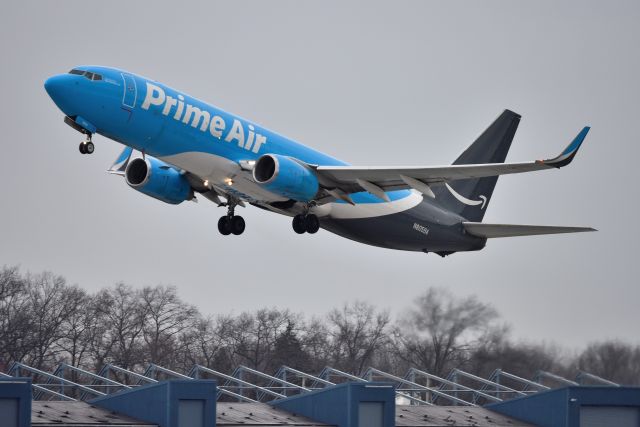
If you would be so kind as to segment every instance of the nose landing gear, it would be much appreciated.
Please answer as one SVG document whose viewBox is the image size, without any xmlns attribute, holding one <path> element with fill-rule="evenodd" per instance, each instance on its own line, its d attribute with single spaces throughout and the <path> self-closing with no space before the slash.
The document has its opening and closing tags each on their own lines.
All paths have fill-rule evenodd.
<svg viewBox="0 0 640 427">
<path fill-rule="evenodd" d="M 235 204 L 229 202 L 227 215 L 221 217 L 218 222 L 218 228 L 219 232 L 223 235 L 241 235 L 244 231 L 246 227 L 245 221 L 242 216 L 237 216 L 234 214 Z"/>
<path fill-rule="evenodd" d="M 79 150 L 81 154 L 91 154 L 95 151 L 95 147 L 92 141 L 92 133 L 96 133 L 96 128 L 90 123 L 84 119 L 79 116 L 75 116 L 74 118 L 65 115 L 64 122 L 75 130 L 85 135 L 85 140 L 79 144 Z"/>
<path fill-rule="evenodd" d="M 91 140 L 91 134 L 87 134 L 86 140 L 80 143 L 79 148 L 80 153 L 83 154 L 91 154 L 95 151 L 95 147 Z"/>
</svg>

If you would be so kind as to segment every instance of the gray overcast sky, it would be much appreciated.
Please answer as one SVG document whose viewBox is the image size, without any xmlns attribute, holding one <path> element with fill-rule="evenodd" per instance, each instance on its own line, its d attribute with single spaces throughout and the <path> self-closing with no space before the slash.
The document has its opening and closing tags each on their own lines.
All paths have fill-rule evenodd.
<svg viewBox="0 0 640 427">
<path fill-rule="evenodd" d="M 55 2 L 5 1 L 0 17 L 2 166 L 0 173 L 0 264 L 20 264 L 27 271 L 51 270 L 92 291 L 120 281 L 135 285 L 176 284 L 184 299 L 211 313 L 277 306 L 319 315 L 347 300 L 362 299 L 398 313 L 429 285 L 445 286 L 458 296 L 473 294 L 494 305 L 513 327 L 515 337 L 581 347 L 588 341 L 615 337 L 639 342 L 640 300 L 637 223 L 640 96 L 640 2 L 561 2 L 297 2 Z M 426 165 L 450 163 L 505 107 L 524 115 L 507 160 L 524 161 L 555 155 L 587 124 L 593 128 L 575 162 L 564 170 L 502 177 L 484 221 L 495 222 L 595 226 L 599 233 L 492 240 L 482 252 L 454 255 L 448 258 L 364 246 L 323 231 L 314 236 L 293 234 L 289 218 L 249 208 L 242 211 L 248 229 L 242 237 L 222 238 L 215 225 L 223 210 L 205 201 L 169 206 L 129 189 L 122 179 L 104 173 L 122 147 L 97 135 L 95 155 L 81 157 L 76 148 L 82 137 L 62 122 L 62 116 L 42 88 L 45 78 L 80 64 L 110 65 L 151 77 L 356 165 Z"/>
</svg>

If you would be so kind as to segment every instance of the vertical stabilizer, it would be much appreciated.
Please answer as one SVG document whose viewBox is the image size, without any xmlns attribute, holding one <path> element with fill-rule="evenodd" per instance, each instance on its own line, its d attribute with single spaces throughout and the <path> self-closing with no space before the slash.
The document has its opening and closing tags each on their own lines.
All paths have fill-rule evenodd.
<svg viewBox="0 0 640 427">
<path fill-rule="evenodd" d="M 474 179 L 459 180 L 441 185 L 434 189 L 436 200 L 439 204 L 471 221 L 481 221 L 487 208 L 498 178 L 497 176 Z M 521 115 L 506 109 L 452 164 L 456 165 L 494 163 L 504 163 L 520 120 Z"/>
</svg>

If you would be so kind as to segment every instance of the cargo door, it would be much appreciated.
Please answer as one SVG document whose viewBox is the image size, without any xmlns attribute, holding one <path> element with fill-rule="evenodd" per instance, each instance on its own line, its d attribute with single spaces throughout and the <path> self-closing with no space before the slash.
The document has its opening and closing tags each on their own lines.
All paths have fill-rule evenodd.
<svg viewBox="0 0 640 427">
<path fill-rule="evenodd" d="M 122 107 L 128 111 L 132 111 L 135 106 L 136 101 L 137 97 L 137 91 L 136 84 L 135 80 L 132 75 L 126 73 L 122 73 L 123 83 L 123 90 Z"/>
</svg>

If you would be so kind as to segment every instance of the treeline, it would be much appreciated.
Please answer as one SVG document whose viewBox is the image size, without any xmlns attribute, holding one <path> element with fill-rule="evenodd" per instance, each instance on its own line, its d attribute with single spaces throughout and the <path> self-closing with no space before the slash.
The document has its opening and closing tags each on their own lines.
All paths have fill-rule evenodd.
<svg viewBox="0 0 640 427">
<path fill-rule="evenodd" d="M 207 315 L 180 299 L 174 287 L 157 286 L 138 289 L 121 283 L 92 294 L 51 273 L 24 274 L 16 267 L 3 267 L 0 271 L 0 370 L 6 371 L 12 362 L 18 361 L 49 372 L 62 361 L 95 372 L 108 362 L 133 371 L 142 371 L 150 362 L 186 374 L 195 363 L 229 374 L 240 364 L 272 374 L 283 365 L 314 374 L 329 366 L 360 376 L 370 366 L 402 377 L 411 366 L 445 378 L 453 368 L 459 368 L 486 378 L 497 368 L 528 379 L 540 369 L 572 378 L 580 371 L 585 371 L 622 384 L 640 384 L 640 347 L 617 341 L 606 341 L 592 344 L 579 354 L 569 355 L 552 346 L 514 341 L 496 311 L 475 296 L 460 298 L 441 288 L 430 288 L 416 298 L 409 307 L 396 317 L 365 302 L 353 302 L 331 310 L 323 317 L 310 317 L 284 309 L 266 308 L 239 314 Z"/>
</svg>

